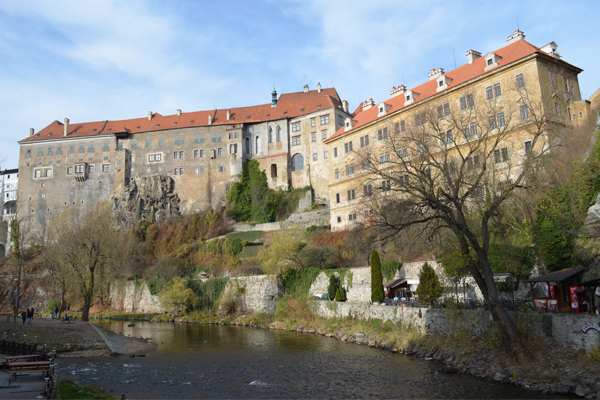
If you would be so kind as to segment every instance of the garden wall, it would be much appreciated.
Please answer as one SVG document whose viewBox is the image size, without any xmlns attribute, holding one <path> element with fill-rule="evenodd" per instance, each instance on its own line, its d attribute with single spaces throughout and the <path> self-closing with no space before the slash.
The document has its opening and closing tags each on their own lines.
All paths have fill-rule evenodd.
<svg viewBox="0 0 600 400">
<path fill-rule="evenodd" d="M 222 295 L 227 296 L 236 300 L 240 311 L 257 313 L 261 312 L 273 314 L 276 302 L 283 291 L 282 285 L 280 279 L 275 275 L 260 275 L 258 276 L 252 276 L 232 278 L 229 279 Z"/>
<path fill-rule="evenodd" d="M 140 313 L 162 313 L 163 309 L 160 307 L 160 303 L 158 297 L 151 294 L 145 282 L 128 282 L 124 283 L 118 283 L 111 288 L 110 298 L 112 306 L 119 312 Z"/>
</svg>

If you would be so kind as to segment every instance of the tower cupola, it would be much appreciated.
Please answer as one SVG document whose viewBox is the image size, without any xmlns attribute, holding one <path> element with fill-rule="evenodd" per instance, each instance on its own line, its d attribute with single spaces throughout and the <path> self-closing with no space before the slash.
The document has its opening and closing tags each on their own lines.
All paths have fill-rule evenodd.
<svg viewBox="0 0 600 400">
<path fill-rule="evenodd" d="M 277 93 L 275 87 L 274 88 L 271 94 L 272 94 L 272 101 L 271 108 L 277 107 Z"/>
</svg>

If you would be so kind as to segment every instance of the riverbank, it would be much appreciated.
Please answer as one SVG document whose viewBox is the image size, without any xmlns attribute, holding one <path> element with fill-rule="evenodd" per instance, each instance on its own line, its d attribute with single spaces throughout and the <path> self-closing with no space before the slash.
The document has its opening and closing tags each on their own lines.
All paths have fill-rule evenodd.
<svg viewBox="0 0 600 400">
<path fill-rule="evenodd" d="M 99 327 L 90 322 L 74 321 L 67 323 L 62 321 L 42 318 L 35 318 L 31 325 L 23 325 L 20 319 L 16 324 L 7 321 L 6 315 L 0 315 L 0 334 L 10 340 L 14 340 L 18 342 L 37 343 L 40 348 L 45 344 L 48 352 L 55 351 L 60 357 L 87 356 L 98 356 L 116 354 L 132 354 L 147 353 L 155 350 L 157 346 L 149 340 L 137 338 L 126 337 Z"/>
<path fill-rule="evenodd" d="M 562 347 L 545 338 L 532 338 L 530 352 L 518 361 L 494 346 L 494 338 L 472 340 L 468 335 L 456 337 L 424 335 L 410 326 L 377 320 L 365 321 L 347 318 L 339 319 L 326 319 L 315 316 L 304 302 L 288 301 L 286 307 L 273 315 L 263 314 L 214 315 L 202 316 L 198 314 L 186 316 L 135 314 L 100 314 L 94 317 L 176 323 L 212 324 L 243 326 L 265 329 L 285 330 L 331 337 L 344 342 L 364 345 L 410 356 L 440 364 L 440 372 L 472 375 L 479 378 L 514 385 L 523 389 L 545 394 L 575 395 L 590 399 L 600 398 L 600 365 L 582 352 L 573 352 Z"/>
</svg>

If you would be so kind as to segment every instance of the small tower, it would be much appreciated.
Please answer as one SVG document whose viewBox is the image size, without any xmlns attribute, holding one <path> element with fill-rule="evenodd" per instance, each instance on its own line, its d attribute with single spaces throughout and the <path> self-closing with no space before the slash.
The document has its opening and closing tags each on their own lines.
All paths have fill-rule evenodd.
<svg viewBox="0 0 600 400">
<path fill-rule="evenodd" d="M 277 107 L 277 93 L 274 86 L 274 88 L 272 92 L 272 101 L 271 108 Z"/>
</svg>

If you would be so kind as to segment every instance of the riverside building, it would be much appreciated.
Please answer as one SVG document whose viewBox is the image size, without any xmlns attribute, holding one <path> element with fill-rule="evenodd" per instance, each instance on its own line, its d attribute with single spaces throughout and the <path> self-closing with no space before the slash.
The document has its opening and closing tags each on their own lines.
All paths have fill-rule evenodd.
<svg viewBox="0 0 600 400">
<path fill-rule="evenodd" d="M 329 193 L 332 229 L 339 230 L 370 221 L 371 201 L 382 198 L 394 192 L 391 181 L 372 173 L 374 168 L 388 172 L 393 177 L 399 165 L 416 161 L 425 151 L 433 157 L 440 155 L 459 158 L 458 154 L 472 142 L 481 138 L 493 138 L 501 132 L 506 134 L 487 159 L 492 165 L 487 169 L 503 175 L 502 179 L 510 180 L 520 171 L 519 167 L 529 152 L 542 150 L 552 139 L 547 133 L 536 149 L 532 149 L 532 134 L 536 123 L 543 121 L 545 130 L 567 129 L 590 116 L 590 102 L 581 100 L 578 75 L 582 70 L 561 59 L 554 41 L 540 48 L 526 42 L 524 33 L 518 30 L 509 37 L 507 46 L 484 54 L 474 50 L 467 51 L 468 63 L 446 73 L 442 68 L 430 70 L 427 82 L 413 88 L 406 88 L 403 84 L 392 89 L 390 98 L 377 104 L 371 99 L 364 102 L 336 133 L 326 140 L 331 158 L 329 165 Z M 467 159 L 460 160 L 466 168 L 477 165 L 483 157 L 475 153 Z M 420 135 L 420 143 L 405 140 L 408 135 Z M 448 160 L 449 173 L 458 164 Z M 393 184 L 402 184 L 404 178 L 396 176 Z"/>
<path fill-rule="evenodd" d="M 20 158 L 19 209 L 29 215 L 33 227 L 45 225 L 65 207 L 119 196 L 153 177 L 162 177 L 160 182 L 167 182 L 169 196 L 177 196 L 179 211 L 184 212 L 214 208 L 224 204 L 227 190 L 237 177 L 245 160 L 257 160 L 267 176 L 270 188 L 283 188 L 312 186 L 316 196 L 327 201 L 329 180 L 328 153 L 324 140 L 338 130 L 349 115 L 347 102 L 342 101 L 334 88 L 322 89 L 319 83 L 316 90 L 310 90 L 307 84 L 301 92 L 282 94 L 279 98 L 273 89 L 271 103 L 255 106 L 192 112 L 177 111 L 173 116 L 149 112 L 147 117 L 127 120 L 74 123 L 65 118 L 64 122 L 55 121 L 37 133 L 32 128 L 28 137 L 20 141 Z"/>
</svg>

